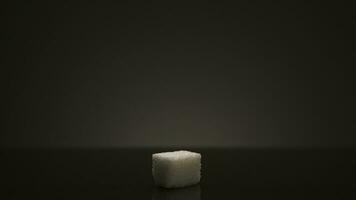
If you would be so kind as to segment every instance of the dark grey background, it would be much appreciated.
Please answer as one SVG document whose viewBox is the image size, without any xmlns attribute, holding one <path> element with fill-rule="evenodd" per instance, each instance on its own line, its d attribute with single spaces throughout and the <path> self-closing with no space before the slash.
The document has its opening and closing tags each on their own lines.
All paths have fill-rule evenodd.
<svg viewBox="0 0 356 200">
<path fill-rule="evenodd" d="M 352 71 L 355 54 L 354 38 L 355 16 L 353 7 L 343 2 L 281 2 L 259 1 L 214 2 L 128 1 L 96 2 L 45 1 L 20 3 L 2 3 L 1 10 L 2 49 L 1 69 L 2 122 L 0 140 L 0 146 L 119 147 L 173 146 L 217 147 L 259 147 L 352 146 L 356 144 L 354 115 L 355 109 L 354 75 Z"/>
</svg>

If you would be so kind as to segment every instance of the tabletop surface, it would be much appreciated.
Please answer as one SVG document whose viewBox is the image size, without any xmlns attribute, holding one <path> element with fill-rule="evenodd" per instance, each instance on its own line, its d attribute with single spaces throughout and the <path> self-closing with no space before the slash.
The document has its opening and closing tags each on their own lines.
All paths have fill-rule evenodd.
<svg viewBox="0 0 356 200">
<path fill-rule="evenodd" d="M 186 199 L 190 200 L 213 199 L 346 199 L 356 196 L 355 172 L 356 166 L 356 149 L 247 149 L 188 149 L 202 154 L 202 178 L 200 184 L 182 189 L 164 189 L 155 186 L 152 179 L 151 170 L 151 154 L 174 149 L 135 148 L 137 149 L 101 149 L 69 148 L 65 149 L 23 148 L 21 149 L 0 149 L 0 156 L 1 160 L 0 173 L 1 193 L 8 199 L 21 199 L 32 197 L 47 199 L 168 199 Z"/>
</svg>

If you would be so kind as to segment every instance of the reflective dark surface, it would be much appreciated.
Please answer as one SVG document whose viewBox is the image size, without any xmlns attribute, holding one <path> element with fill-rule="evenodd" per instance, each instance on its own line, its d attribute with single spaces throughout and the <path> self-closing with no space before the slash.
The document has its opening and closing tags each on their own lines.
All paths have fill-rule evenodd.
<svg viewBox="0 0 356 200">
<path fill-rule="evenodd" d="M 188 200 L 211 199 L 348 199 L 356 197 L 355 171 L 356 167 L 356 151 L 352 149 L 190 149 L 202 153 L 203 159 L 201 184 L 186 188 L 170 190 L 154 187 L 151 175 L 151 153 L 172 149 L 4 149 L 0 151 L 1 161 L 0 173 L 1 181 L 1 199 L 23 199 L 31 197 L 46 199 L 153 199 L 158 200 L 167 199 L 171 200 L 182 199 Z"/>
</svg>

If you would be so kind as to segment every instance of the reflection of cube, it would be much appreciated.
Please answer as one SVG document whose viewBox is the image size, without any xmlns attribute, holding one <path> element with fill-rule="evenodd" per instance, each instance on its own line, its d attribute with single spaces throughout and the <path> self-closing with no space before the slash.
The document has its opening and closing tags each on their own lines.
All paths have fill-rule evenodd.
<svg viewBox="0 0 356 200">
<path fill-rule="evenodd" d="M 168 188 L 181 187 L 187 186 L 195 184 L 199 182 L 201 177 L 201 154 L 187 151 L 175 151 L 173 152 L 157 153 L 152 155 L 152 172 L 154 180 L 156 185 Z"/>
<path fill-rule="evenodd" d="M 200 184 L 189 187 L 182 188 L 176 189 L 169 189 L 157 187 L 153 188 L 152 193 L 152 200 L 201 200 L 201 193 Z"/>
</svg>

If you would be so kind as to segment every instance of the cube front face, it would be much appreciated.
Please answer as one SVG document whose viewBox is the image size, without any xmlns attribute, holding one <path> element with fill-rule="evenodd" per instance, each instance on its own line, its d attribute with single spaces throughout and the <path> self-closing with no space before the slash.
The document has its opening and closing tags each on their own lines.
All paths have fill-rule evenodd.
<svg viewBox="0 0 356 200">
<path fill-rule="evenodd" d="M 181 187 L 187 186 L 195 184 L 199 182 L 201 177 L 201 156 L 200 154 L 187 151 L 177 151 L 173 152 L 170 152 L 154 154 L 152 156 L 152 172 L 155 183 L 160 186 L 168 188 Z"/>
</svg>

